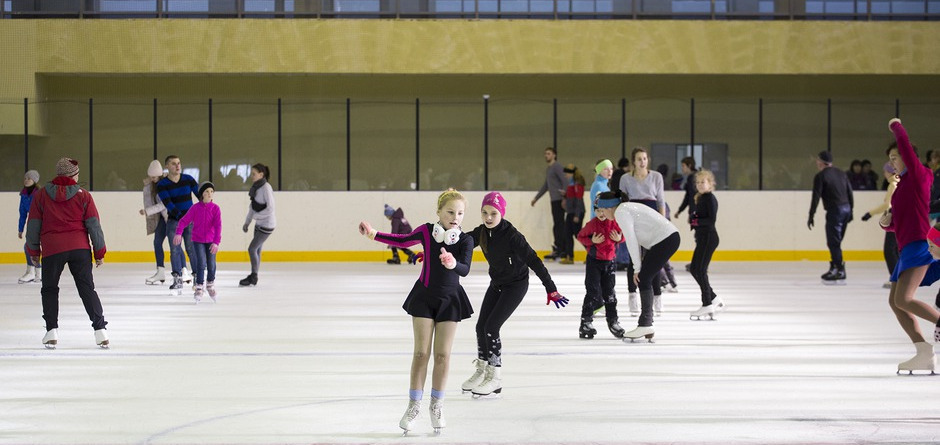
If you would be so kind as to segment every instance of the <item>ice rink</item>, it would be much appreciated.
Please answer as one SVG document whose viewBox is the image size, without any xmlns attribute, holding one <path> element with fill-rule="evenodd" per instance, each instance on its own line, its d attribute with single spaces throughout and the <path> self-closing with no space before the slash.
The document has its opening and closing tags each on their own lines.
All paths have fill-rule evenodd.
<svg viewBox="0 0 940 445">
<path fill-rule="evenodd" d="M 190 289 L 176 297 L 163 286 L 146 286 L 143 279 L 153 273 L 151 264 L 106 264 L 94 272 L 113 347 L 99 351 L 68 272 L 63 276 L 58 350 L 44 350 L 40 341 L 44 333 L 38 284 L 15 284 L 24 266 L 0 265 L 0 444 L 173 444 L 482 443 L 528 444 L 647 443 L 779 444 L 940 443 L 940 376 L 896 376 L 896 365 L 915 353 L 887 306 L 886 271 L 883 263 L 848 263 L 848 285 L 825 287 L 818 278 L 828 265 L 819 262 L 753 263 L 716 262 L 711 269 L 713 287 L 729 306 L 718 321 L 690 321 L 688 313 L 700 306 L 698 287 L 676 261 L 679 294 L 665 294 L 665 312 L 655 320 L 656 343 L 624 343 L 607 333 L 602 317 L 594 323 L 601 332 L 591 341 L 576 336 L 583 293 L 583 265 L 548 264 L 559 290 L 572 300 L 568 308 L 546 307 L 544 290 L 533 274 L 528 297 L 503 328 L 503 397 L 479 401 L 460 393 L 460 383 L 470 375 L 475 354 L 474 317 L 458 326 L 444 412 L 448 425 L 441 437 L 433 437 L 427 410 L 429 383 L 416 432 L 404 439 L 397 424 L 406 407 L 412 344 L 411 320 L 399 306 L 419 274 L 416 266 L 363 263 L 269 263 L 264 263 L 257 288 L 237 288 L 237 281 L 246 275 L 248 264 L 219 263 L 219 302 L 194 305 Z M 488 282 L 486 262 L 478 262 L 463 283 L 477 309 Z M 628 331 L 636 324 L 626 309 L 626 277 L 618 273 L 621 322 Z M 919 299 L 933 303 L 937 287 L 920 289 Z M 922 330 L 932 338 L 933 326 L 921 323 Z"/>
</svg>

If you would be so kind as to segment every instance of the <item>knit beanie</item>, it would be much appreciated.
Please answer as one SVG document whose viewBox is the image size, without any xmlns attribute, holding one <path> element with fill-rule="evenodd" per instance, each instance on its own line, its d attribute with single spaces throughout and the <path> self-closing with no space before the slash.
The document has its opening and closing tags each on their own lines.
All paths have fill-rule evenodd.
<svg viewBox="0 0 940 445">
<path fill-rule="evenodd" d="M 163 175 L 163 168 L 159 160 L 154 159 L 150 164 L 147 171 L 149 177 L 158 177 Z"/>
<path fill-rule="evenodd" d="M 821 151 L 818 155 L 818 159 L 825 163 L 830 164 L 834 161 L 833 160 L 831 153 L 828 151 Z"/>
<path fill-rule="evenodd" d="M 28 179 L 32 180 L 34 184 L 38 183 L 40 176 L 37 170 L 30 170 L 25 173 L 24 178 L 24 179 Z"/>
<path fill-rule="evenodd" d="M 595 172 L 598 176 L 604 168 L 612 168 L 613 166 L 612 162 L 607 159 L 605 159 L 601 161 L 595 166 Z"/>
<path fill-rule="evenodd" d="M 485 195 L 482 202 L 481 207 L 488 205 L 493 207 L 498 210 L 501 216 L 504 217 L 506 209 L 506 202 L 503 196 L 497 191 L 493 191 Z"/>
<path fill-rule="evenodd" d="M 55 170 L 57 176 L 72 177 L 79 173 L 78 161 L 67 157 L 63 157 L 57 161 Z"/>
<path fill-rule="evenodd" d="M 387 217 L 391 217 L 394 213 L 395 211 L 396 210 L 387 204 L 385 204 L 384 207 L 384 215 Z"/>
<path fill-rule="evenodd" d="M 201 184 L 198 190 L 197 197 L 200 201 L 202 201 L 203 193 L 206 189 L 213 188 L 211 189 L 215 190 L 215 186 L 212 182 L 206 181 Z"/>
</svg>

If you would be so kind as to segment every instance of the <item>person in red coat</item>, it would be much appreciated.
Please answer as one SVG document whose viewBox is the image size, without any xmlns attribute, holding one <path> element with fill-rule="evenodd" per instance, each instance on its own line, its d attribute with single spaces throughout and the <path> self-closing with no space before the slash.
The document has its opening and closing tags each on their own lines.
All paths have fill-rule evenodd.
<svg viewBox="0 0 940 445">
<path fill-rule="evenodd" d="M 96 342 L 99 347 L 107 349 L 109 344 L 101 302 L 95 290 L 91 264 L 93 255 L 96 266 L 101 266 L 107 251 L 97 209 L 90 193 L 78 185 L 79 162 L 68 157 L 59 159 L 56 165 L 56 177 L 35 194 L 31 204 L 27 228 L 27 251 L 34 263 L 42 261 L 42 286 L 41 290 L 43 313 L 47 331 L 42 343 L 46 348 L 55 349 L 57 344 L 59 280 L 64 268 L 68 265 L 84 307 L 92 323 Z"/>
</svg>

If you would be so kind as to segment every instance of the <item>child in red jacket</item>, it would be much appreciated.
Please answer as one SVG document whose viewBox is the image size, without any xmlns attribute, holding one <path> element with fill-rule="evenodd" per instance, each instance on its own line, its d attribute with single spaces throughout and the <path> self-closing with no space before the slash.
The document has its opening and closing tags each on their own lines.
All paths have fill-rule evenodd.
<svg viewBox="0 0 940 445">
<path fill-rule="evenodd" d="M 625 331 L 620 325 L 617 313 L 617 302 L 615 292 L 615 255 L 616 245 L 624 241 L 621 229 L 614 218 L 614 211 L 621 202 L 619 196 L 614 192 L 603 192 L 598 194 L 594 203 L 595 215 L 579 232 L 577 237 L 587 250 L 585 279 L 586 295 L 582 306 L 581 323 L 579 330 L 579 338 L 592 339 L 597 332 L 592 323 L 594 310 L 603 300 L 609 330 L 616 338 L 623 338 Z"/>
</svg>

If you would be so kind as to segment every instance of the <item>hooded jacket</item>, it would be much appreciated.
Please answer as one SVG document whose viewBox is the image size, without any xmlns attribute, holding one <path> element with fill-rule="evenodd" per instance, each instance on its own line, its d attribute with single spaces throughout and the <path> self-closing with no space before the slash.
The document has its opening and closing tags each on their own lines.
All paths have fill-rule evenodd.
<svg viewBox="0 0 940 445">
<path fill-rule="evenodd" d="M 504 219 L 495 228 L 489 229 L 484 225 L 477 226 L 470 234 L 475 244 L 480 246 L 489 264 L 489 275 L 494 284 L 503 285 L 522 280 L 528 280 L 529 276 L 528 270 L 531 268 L 539 278 L 548 293 L 558 291 L 543 263 L 536 253 L 530 246 L 523 235 L 508 221 Z"/>
<path fill-rule="evenodd" d="M 90 193 L 82 188 L 70 177 L 58 176 L 33 195 L 27 226 L 26 239 L 27 251 L 30 256 L 49 256 L 74 250 L 93 250 L 95 260 L 103 259 L 107 251 L 97 209 Z"/>
</svg>

